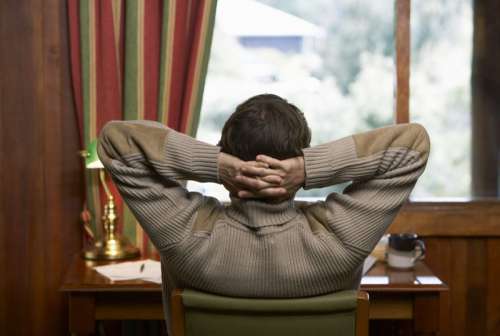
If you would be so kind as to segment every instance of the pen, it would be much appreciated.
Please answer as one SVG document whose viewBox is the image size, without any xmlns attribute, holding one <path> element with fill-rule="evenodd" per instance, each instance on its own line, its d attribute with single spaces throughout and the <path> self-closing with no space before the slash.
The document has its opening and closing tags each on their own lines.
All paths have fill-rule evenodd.
<svg viewBox="0 0 500 336">
<path fill-rule="evenodd" d="M 145 264 L 143 263 L 140 267 L 140 272 L 142 273 L 143 272 L 145 268 Z"/>
</svg>

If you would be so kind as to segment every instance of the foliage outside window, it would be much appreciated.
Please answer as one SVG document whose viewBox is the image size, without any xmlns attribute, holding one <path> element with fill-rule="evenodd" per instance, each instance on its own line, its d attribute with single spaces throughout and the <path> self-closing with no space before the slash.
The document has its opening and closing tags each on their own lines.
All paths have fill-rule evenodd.
<svg viewBox="0 0 500 336">
<path fill-rule="evenodd" d="M 394 64 L 394 4 L 390 1 L 313 0 L 305 2 L 298 0 L 219 0 L 211 57 L 207 77 L 198 138 L 214 144 L 218 142 L 223 123 L 238 104 L 253 95 L 266 92 L 281 95 L 299 107 L 304 112 L 312 131 L 314 145 L 366 130 L 394 123 L 393 99 L 395 71 Z M 470 58 L 472 26 L 471 5 L 469 0 L 448 0 L 437 2 L 412 2 L 412 45 L 410 121 L 421 122 L 429 131 L 432 143 L 432 151 L 427 170 L 419 181 L 412 195 L 413 199 L 432 197 L 468 197 L 470 193 L 470 106 Z M 221 186 L 190 184 L 191 188 L 224 198 L 228 198 Z M 299 197 L 323 197 L 332 190 L 340 191 L 344 186 L 299 192 Z M 294 20 L 291 29 L 286 29 L 287 20 Z"/>
</svg>

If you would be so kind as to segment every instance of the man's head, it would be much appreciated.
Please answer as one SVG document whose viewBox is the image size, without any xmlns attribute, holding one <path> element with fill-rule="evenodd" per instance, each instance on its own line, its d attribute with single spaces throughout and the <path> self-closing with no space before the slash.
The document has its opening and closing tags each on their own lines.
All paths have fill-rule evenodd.
<svg viewBox="0 0 500 336">
<path fill-rule="evenodd" d="M 303 114 L 297 107 L 277 95 L 269 94 L 262 94 L 250 98 L 239 105 L 224 125 L 220 142 L 221 151 L 239 158 L 245 161 L 253 161 L 258 154 L 264 154 L 281 160 L 302 155 L 302 149 L 310 146 L 311 133 Z"/>
</svg>

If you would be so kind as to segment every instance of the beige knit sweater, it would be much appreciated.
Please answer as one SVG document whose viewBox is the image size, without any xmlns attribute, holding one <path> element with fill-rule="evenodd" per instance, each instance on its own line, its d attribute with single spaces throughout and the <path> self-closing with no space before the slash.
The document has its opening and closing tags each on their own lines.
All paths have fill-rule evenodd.
<svg viewBox="0 0 500 336">
<path fill-rule="evenodd" d="M 167 128 L 159 123 L 143 121 L 114 121 L 107 124 L 102 131 L 98 149 L 99 157 L 111 175 L 122 196 L 160 253 L 162 261 L 164 300 L 174 286 L 195 288 L 200 290 L 232 296 L 257 297 L 289 297 L 312 296 L 349 288 L 358 288 L 362 264 L 407 199 L 417 180 L 424 170 L 430 149 L 429 136 L 420 124 L 399 124 L 353 135 L 304 150 L 306 179 L 305 189 L 315 188 L 353 181 L 342 193 L 331 193 L 326 200 L 298 207 L 292 200 L 277 204 L 232 198 L 230 205 L 225 206 L 215 199 L 193 192 L 189 192 L 180 184 L 179 180 L 192 180 L 204 182 L 218 182 L 217 163 L 219 148 L 196 140 Z"/>
</svg>

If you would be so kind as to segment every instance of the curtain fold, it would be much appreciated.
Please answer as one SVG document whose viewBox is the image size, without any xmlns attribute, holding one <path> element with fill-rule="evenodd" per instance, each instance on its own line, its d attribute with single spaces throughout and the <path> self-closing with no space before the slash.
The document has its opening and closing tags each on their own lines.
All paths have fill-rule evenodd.
<svg viewBox="0 0 500 336">
<path fill-rule="evenodd" d="M 147 119 L 159 121 L 176 130 L 194 136 L 197 129 L 215 19 L 216 0 L 68 0 L 68 7 L 73 91 L 80 132 L 82 149 L 98 136 L 100 129 L 109 120 Z M 150 255 L 151 245 L 133 216 L 121 200 L 113 187 L 119 213 L 118 227 L 140 248 L 145 256 Z M 92 217 L 91 226 L 100 235 L 101 201 L 104 195 L 99 188 L 97 176 L 94 172 L 86 170 L 86 204 Z"/>
</svg>

